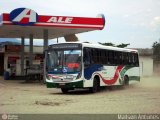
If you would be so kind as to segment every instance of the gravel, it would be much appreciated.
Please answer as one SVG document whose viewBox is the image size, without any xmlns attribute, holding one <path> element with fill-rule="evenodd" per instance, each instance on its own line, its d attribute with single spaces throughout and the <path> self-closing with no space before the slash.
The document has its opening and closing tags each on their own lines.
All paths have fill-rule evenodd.
<svg viewBox="0 0 160 120">
<path fill-rule="evenodd" d="M 126 113 L 124 114 L 136 113 L 140 114 L 147 113 L 160 113 L 160 77 L 153 76 L 151 77 L 143 77 L 140 83 L 130 85 L 126 87 L 110 89 L 106 88 L 95 94 L 90 93 L 86 90 L 80 90 L 72 91 L 67 94 L 63 94 L 60 89 L 50 88 L 46 88 L 45 84 L 40 83 L 36 82 L 30 83 L 26 83 L 22 80 L 4 80 L 0 77 L 0 114 L 6 113 L 19 114 L 84 114 L 106 114 Z"/>
</svg>

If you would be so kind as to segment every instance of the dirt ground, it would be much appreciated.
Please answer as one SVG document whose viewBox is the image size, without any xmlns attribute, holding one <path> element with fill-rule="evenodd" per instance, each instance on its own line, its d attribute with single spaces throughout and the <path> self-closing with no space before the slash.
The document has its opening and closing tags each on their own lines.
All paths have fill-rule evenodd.
<svg viewBox="0 0 160 120">
<path fill-rule="evenodd" d="M 49 113 L 54 114 L 63 113 L 72 114 L 79 114 L 83 113 L 95 114 L 124 113 L 160 113 L 160 77 L 146 77 L 142 78 L 140 83 L 128 86 L 124 88 L 108 89 L 106 88 L 97 93 L 93 94 L 90 93 L 85 90 L 71 92 L 68 94 L 62 94 L 60 89 L 52 89 L 46 88 L 45 84 L 38 83 L 26 83 L 22 80 L 4 80 L 0 76 L 0 114 L 6 113 L 15 114 L 21 113 L 34 114 L 41 114 L 41 113 L 45 114 Z"/>
</svg>

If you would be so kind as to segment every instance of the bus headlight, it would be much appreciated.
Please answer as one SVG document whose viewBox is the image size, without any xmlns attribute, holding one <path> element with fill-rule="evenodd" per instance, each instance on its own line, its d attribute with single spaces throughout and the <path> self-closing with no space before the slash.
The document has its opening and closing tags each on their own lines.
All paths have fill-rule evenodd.
<svg viewBox="0 0 160 120">
<path fill-rule="evenodd" d="M 49 80 L 52 80 L 52 77 L 50 75 L 46 74 L 46 78 Z"/>
<path fill-rule="evenodd" d="M 81 72 L 79 72 L 76 78 L 77 79 L 79 79 L 81 76 Z"/>
</svg>

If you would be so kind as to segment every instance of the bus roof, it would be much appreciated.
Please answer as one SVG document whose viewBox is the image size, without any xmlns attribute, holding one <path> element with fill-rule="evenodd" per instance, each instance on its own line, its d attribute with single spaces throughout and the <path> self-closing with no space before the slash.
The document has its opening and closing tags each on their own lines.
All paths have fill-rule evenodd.
<svg viewBox="0 0 160 120">
<path fill-rule="evenodd" d="M 133 52 L 138 53 L 138 50 L 125 48 L 114 47 L 112 46 L 107 46 L 99 44 L 86 43 L 80 42 L 67 42 L 63 43 L 56 43 L 59 44 L 68 44 L 68 43 L 72 44 L 77 43 L 82 44 L 83 47 L 98 48 L 101 49 L 105 49 L 118 51 L 129 52 Z M 55 44 L 54 43 L 54 45 L 55 45 Z"/>
</svg>

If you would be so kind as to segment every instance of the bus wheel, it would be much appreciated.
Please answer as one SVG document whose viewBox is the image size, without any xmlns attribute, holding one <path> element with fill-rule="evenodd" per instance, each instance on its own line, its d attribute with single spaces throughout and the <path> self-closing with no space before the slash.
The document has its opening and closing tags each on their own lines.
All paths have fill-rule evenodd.
<svg viewBox="0 0 160 120">
<path fill-rule="evenodd" d="M 65 88 L 61 88 L 61 90 L 64 94 L 68 93 L 69 89 Z"/>
<path fill-rule="evenodd" d="M 129 85 L 129 78 L 126 74 L 126 76 L 124 76 L 124 85 Z"/>
<path fill-rule="evenodd" d="M 92 93 L 96 93 L 100 88 L 100 84 L 99 79 L 98 81 L 95 77 L 93 81 L 93 86 L 94 87 L 90 88 L 90 92 Z"/>
</svg>

